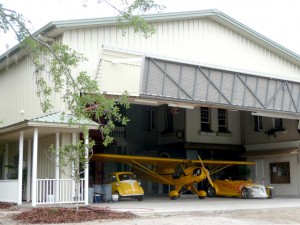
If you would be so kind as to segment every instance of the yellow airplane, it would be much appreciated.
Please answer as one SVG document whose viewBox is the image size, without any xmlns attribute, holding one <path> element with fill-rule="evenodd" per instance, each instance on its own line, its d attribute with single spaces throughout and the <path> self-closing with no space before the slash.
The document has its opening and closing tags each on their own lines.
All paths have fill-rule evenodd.
<svg viewBox="0 0 300 225">
<path fill-rule="evenodd" d="M 164 158 L 141 156 L 111 154 L 94 154 L 91 159 L 97 161 L 97 160 L 113 162 L 124 163 L 129 165 L 136 170 L 133 171 L 139 178 L 148 180 L 171 186 L 171 190 L 169 193 L 169 197 L 173 200 L 182 194 L 184 189 L 192 192 L 201 199 L 207 197 L 206 191 L 195 188 L 195 184 L 199 183 L 207 179 L 212 187 L 215 187 L 210 177 L 210 173 L 215 173 L 232 165 L 252 165 L 256 162 L 236 161 L 208 160 L 201 160 L 200 156 L 198 160 L 179 159 L 171 158 Z M 216 166 L 212 171 L 208 171 L 203 164 Z"/>
</svg>

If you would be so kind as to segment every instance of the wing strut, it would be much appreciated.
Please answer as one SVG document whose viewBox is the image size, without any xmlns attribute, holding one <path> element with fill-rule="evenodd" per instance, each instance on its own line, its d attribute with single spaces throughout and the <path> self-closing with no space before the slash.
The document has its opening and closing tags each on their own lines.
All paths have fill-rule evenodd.
<svg viewBox="0 0 300 225">
<path fill-rule="evenodd" d="M 124 161 L 122 162 L 129 165 L 137 169 L 142 172 L 147 174 L 159 180 L 161 181 L 159 182 L 166 184 L 173 185 L 175 184 L 171 182 L 165 178 L 161 176 L 153 171 L 149 169 L 143 165 L 131 159 L 130 161 L 133 163 L 131 163 Z"/>
</svg>

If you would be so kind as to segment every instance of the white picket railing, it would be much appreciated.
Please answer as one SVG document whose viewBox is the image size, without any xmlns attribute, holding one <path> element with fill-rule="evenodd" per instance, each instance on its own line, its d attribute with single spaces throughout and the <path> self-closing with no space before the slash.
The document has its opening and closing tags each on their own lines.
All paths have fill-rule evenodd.
<svg viewBox="0 0 300 225">
<path fill-rule="evenodd" d="M 110 135 L 116 140 L 119 141 L 125 141 L 125 127 L 115 127 L 113 131 L 112 131 Z"/>
<path fill-rule="evenodd" d="M 37 200 L 36 204 L 44 204 L 67 203 L 74 203 L 76 202 L 75 193 L 75 182 L 71 179 L 37 179 Z M 79 184 L 78 185 L 78 203 L 84 203 L 84 179 L 81 179 Z"/>
</svg>

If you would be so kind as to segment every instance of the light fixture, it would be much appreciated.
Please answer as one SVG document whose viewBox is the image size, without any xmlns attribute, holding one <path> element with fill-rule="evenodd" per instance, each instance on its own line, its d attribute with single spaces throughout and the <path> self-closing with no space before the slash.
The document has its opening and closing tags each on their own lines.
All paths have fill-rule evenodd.
<svg viewBox="0 0 300 225">
<path fill-rule="evenodd" d="M 194 106 L 193 105 L 183 104 L 172 103 L 168 103 L 168 106 L 171 107 L 181 108 L 190 109 L 194 109 Z"/>
</svg>

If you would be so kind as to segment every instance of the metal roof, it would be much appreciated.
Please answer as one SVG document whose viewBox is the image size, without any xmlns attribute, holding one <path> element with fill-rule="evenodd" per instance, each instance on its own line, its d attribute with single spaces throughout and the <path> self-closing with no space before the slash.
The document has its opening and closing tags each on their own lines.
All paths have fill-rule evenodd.
<svg viewBox="0 0 300 225">
<path fill-rule="evenodd" d="M 190 11 L 180 12 L 164 13 L 144 15 L 142 16 L 147 22 L 153 22 L 179 20 L 202 18 L 207 17 L 237 32 L 258 43 L 268 49 L 298 65 L 300 65 L 300 55 L 299 55 L 264 36 L 243 24 L 227 15 L 216 9 L 211 9 L 207 10 Z M 36 32 L 35 34 L 43 33 L 54 37 L 58 36 L 67 30 L 85 27 L 113 26 L 115 26 L 117 21 L 117 17 L 106 17 L 104 18 L 99 18 L 83 19 L 71 20 L 53 21 L 47 24 Z M 8 57 L 20 52 L 20 44 L 17 45 L 0 56 L 0 64 Z M 22 55 L 25 55 L 24 51 Z"/>
<path fill-rule="evenodd" d="M 57 113 L 53 113 L 39 117 L 28 120 L 30 122 L 48 123 L 57 124 L 70 124 L 70 121 L 76 121 L 76 125 L 86 125 L 99 126 L 99 124 L 91 120 L 87 119 L 82 119 L 80 120 L 75 118 L 73 115 L 69 114 L 64 114 L 61 112 L 55 112 Z"/>
</svg>

